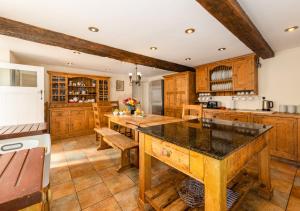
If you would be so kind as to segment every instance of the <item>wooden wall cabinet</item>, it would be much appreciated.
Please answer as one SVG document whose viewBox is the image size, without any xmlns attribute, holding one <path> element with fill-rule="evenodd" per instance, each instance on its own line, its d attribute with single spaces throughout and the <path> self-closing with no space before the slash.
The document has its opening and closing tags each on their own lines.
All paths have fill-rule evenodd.
<svg viewBox="0 0 300 211">
<path fill-rule="evenodd" d="M 203 65 L 196 67 L 196 93 L 210 93 L 213 95 L 231 95 L 238 91 L 254 91 L 255 94 L 258 94 L 258 85 L 257 62 L 257 57 L 253 54 L 249 54 L 251 55 L 247 55 L 229 59 L 215 62 Z"/>
<path fill-rule="evenodd" d="M 209 92 L 210 90 L 209 86 L 208 71 L 208 66 L 206 65 L 202 66 L 200 66 L 196 68 L 196 92 Z"/>
<path fill-rule="evenodd" d="M 258 88 L 258 78 L 256 64 L 256 59 L 254 55 L 252 55 L 239 59 L 237 59 L 233 64 L 233 90 L 237 91 L 241 91 L 245 90 L 249 91 L 250 90 L 257 92 Z"/>
<path fill-rule="evenodd" d="M 182 105 L 187 104 L 193 104 L 195 100 L 196 96 L 195 93 L 195 74 L 191 72 L 182 72 L 184 73 L 179 73 L 171 75 L 165 76 L 164 77 L 164 112 L 166 116 L 180 117 L 181 119 L 182 111 Z"/>
</svg>

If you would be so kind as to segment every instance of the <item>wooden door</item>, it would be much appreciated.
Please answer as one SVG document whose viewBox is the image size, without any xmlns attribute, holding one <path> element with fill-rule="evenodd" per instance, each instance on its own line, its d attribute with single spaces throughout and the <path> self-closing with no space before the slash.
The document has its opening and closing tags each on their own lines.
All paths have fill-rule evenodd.
<svg viewBox="0 0 300 211">
<path fill-rule="evenodd" d="M 94 115 L 93 110 L 86 110 L 86 120 L 88 123 L 88 130 L 93 131 L 94 127 L 95 129 Z"/>
<path fill-rule="evenodd" d="M 55 139 L 60 138 L 64 138 L 68 137 L 69 133 L 69 116 L 68 111 L 59 110 L 57 111 L 51 111 L 50 114 L 50 130 L 51 136 Z"/>
<path fill-rule="evenodd" d="M 196 69 L 196 92 L 208 92 L 209 90 L 209 83 L 208 74 L 208 70 L 207 66 L 201 66 Z"/>
<path fill-rule="evenodd" d="M 274 154 L 280 157 L 287 158 L 285 159 L 297 160 L 297 122 L 298 121 L 293 118 L 277 118 L 276 125 L 276 150 Z"/>
<path fill-rule="evenodd" d="M 175 80 L 175 108 L 180 109 L 184 104 L 188 104 L 188 75 L 186 74 L 179 74 L 181 75 L 176 75 Z"/>
<path fill-rule="evenodd" d="M 233 65 L 233 88 L 235 91 L 244 90 L 256 90 L 255 73 L 255 68 L 254 61 L 253 57 L 245 57 L 247 58 L 240 59 L 235 61 Z"/>
<path fill-rule="evenodd" d="M 73 134 L 83 134 L 85 133 L 87 128 L 88 128 L 88 122 L 86 121 L 85 110 L 81 109 L 79 110 L 71 110 L 70 113 L 70 133 Z"/>
</svg>

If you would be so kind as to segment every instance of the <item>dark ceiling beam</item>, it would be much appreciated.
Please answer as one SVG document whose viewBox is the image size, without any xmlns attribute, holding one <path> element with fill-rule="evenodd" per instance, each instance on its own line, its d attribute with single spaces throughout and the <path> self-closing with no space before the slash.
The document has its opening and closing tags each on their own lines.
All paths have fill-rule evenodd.
<svg viewBox="0 0 300 211">
<path fill-rule="evenodd" d="M 0 34 L 13 37 L 35 42 L 59 47 L 72 50 L 103 57 L 106 57 L 126 62 L 141 65 L 177 72 L 190 71 L 195 71 L 194 68 L 170 62 L 146 56 L 134 53 L 120 49 L 100 44 L 72 36 L 38 27 L 23 23 L 1 17 L 0 18 Z"/>
<path fill-rule="evenodd" d="M 264 59 L 274 57 L 274 52 L 253 23 L 237 1 L 235 0 L 197 0 L 198 3 L 220 22 L 240 40 L 254 52 L 260 57 Z"/>
</svg>

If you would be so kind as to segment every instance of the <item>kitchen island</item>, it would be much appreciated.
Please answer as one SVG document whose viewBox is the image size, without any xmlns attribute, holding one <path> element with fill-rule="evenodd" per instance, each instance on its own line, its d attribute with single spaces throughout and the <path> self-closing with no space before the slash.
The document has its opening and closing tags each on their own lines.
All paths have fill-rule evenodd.
<svg viewBox="0 0 300 211">
<path fill-rule="evenodd" d="M 166 197 L 162 196 L 154 202 L 150 196 L 156 191 L 156 195 L 161 195 L 159 188 L 151 186 L 151 157 L 154 157 L 164 163 L 174 168 L 188 176 L 204 184 L 205 189 L 204 198 L 204 206 L 206 211 L 221 211 L 226 210 L 227 190 L 228 185 L 242 170 L 247 162 L 257 155 L 258 157 L 258 170 L 259 190 L 265 198 L 271 198 L 272 192 L 270 177 L 268 136 L 269 130 L 273 127 L 252 123 L 244 123 L 224 120 L 208 119 L 203 118 L 181 122 L 173 123 L 142 128 L 139 128 L 140 154 L 139 187 L 139 205 L 142 209 L 148 201 L 156 210 L 166 208 L 167 205 L 174 208 L 178 205 L 185 207 L 179 199 L 172 203 L 177 197 L 167 197 L 172 195 L 170 189 L 165 188 L 168 192 Z M 158 206 L 157 201 L 161 202 L 165 198 L 168 203 L 162 203 Z M 155 190 L 151 192 L 152 188 L 156 188 Z"/>
</svg>

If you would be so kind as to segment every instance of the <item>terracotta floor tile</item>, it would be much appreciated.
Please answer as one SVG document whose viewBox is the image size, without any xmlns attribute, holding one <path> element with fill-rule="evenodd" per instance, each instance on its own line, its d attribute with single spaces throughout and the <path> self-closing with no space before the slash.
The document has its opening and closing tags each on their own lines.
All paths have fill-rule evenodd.
<svg viewBox="0 0 300 211">
<path fill-rule="evenodd" d="M 239 209 L 239 211 L 281 211 L 286 210 L 274 204 L 269 201 L 265 200 L 258 196 L 252 191 L 250 191 L 246 196 Z"/>
<path fill-rule="evenodd" d="M 76 138 L 75 138 L 68 140 L 64 142 L 63 143 L 63 147 L 65 151 L 77 150 L 79 148 L 77 144 L 78 140 L 77 142 Z"/>
<path fill-rule="evenodd" d="M 78 177 L 84 176 L 96 173 L 95 169 L 94 168 L 91 164 L 87 163 L 84 164 L 75 165 L 71 165 L 70 168 L 70 172 L 73 179 L 77 178 Z"/>
<path fill-rule="evenodd" d="M 51 187 L 52 195 L 52 200 L 55 200 L 71 194 L 75 193 L 75 189 L 72 181 L 68 181 L 61 184 L 57 185 Z"/>
<path fill-rule="evenodd" d="M 289 200 L 288 207 L 287 206 L 287 211 L 299 211 L 300 209 L 300 199 L 293 196 L 291 196 Z"/>
<path fill-rule="evenodd" d="M 123 174 L 119 175 L 116 175 L 111 177 L 105 178 L 103 179 L 105 184 L 106 184 L 108 188 L 111 192 L 113 194 L 115 194 L 122 191 L 126 190 L 135 185 L 133 181 L 127 176 Z"/>
<path fill-rule="evenodd" d="M 50 179 L 51 185 L 57 185 L 71 180 L 71 175 L 68 166 L 62 166 L 64 167 L 51 168 L 50 171 Z"/>
<path fill-rule="evenodd" d="M 104 160 L 92 162 L 91 163 L 97 171 L 98 171 L 111 167 L 116 165 L 120 162 L 119 159 L 108 159 Z"/>
<path fill-rule="evenodd" d="M 100 176 L 102 179 L 106 179 L 113 176 L 119 175 L 122 173 L 117 172 L 118 166 L 113 166 L 111 167 L 97 171 Z"/>
<path fill-rule="evenodd" d="M 84 175 L 80 177 L 78 177 L 73 180 L 75 188 L 77 192 L 79 191 L 87 188 L 98 184 L 103 182 L 99 175 L 95 172 L 96 173 Z"/>
<path fill-rule="evenodd" d="M 51 154 L 56 153 L 63 152 L 63 143 L 61 142 L 52 142 L 51 145 Z"/>
<path fill-rule="evenodd" d="M 286 209 L 288 202 L 289 197 L 289 193 L 285 193 L 278 190 L 274 188 L 273 191 L 273 196 L 271 200 L 272 203 L 278 206 L 283 209 Z"/>
<path fill-rule="evenodd" d="M 86 211 L 121 211 L 121 209 L 116 201 L 114 197 L 110 197 L 108 198 L 103 200 L 103 201 L 96 203 L 96 204 L 89 207 L 83 210 Z"/>
<path fill-rule="evenodd" d="M 285 173 L 295 175 L 296 171 L 297 171 L 297 167 L 293 165 L 286 163 L 280 161 L 276 159 L 272 159 L 271 162 L 271 168 L 281 171 Z"/>
<path fill-rule="evenodd" d="M 291 195 L 295 197 L 300 199 L 300 186 L 293 186 L 291 193 Z"/>
<path fill-rule="evenodd" d="M 122 209 L 124 211 L 131 211 L 137 208 L 138 206 L 137 200 L 138 196 L 138 190 L 137 186 L 135 186 L 131 188 L 124 191 L 118 193 L 114 195 L 115 198 Z"/>
<path fill-rule="evenodd" d="M 133 168 L 128 169 L 123 172 L 125 174 L 136 184 L 138 184 L 139 180 L 139 170 L 137 168 L 133 167 Z"/>
<path fill-rule="evenodd" d="M 51 203 L 51 211 L 80 211 L 81 209 L 78 201 L 77 198 L 76 194 L 72 194 L 53 201 Z"/>
<path fill-rule="evenodd" d="M 78 192 L 77 193 L 79 200 L 79 202 L 82 208 L 83 209 L 95 204 L 111 196 L 113 196 L 112 195 L 109 190 L 105 185 L 106 184 L 102 183 L 92 187 L 82 190 Z"/>
</svg>

